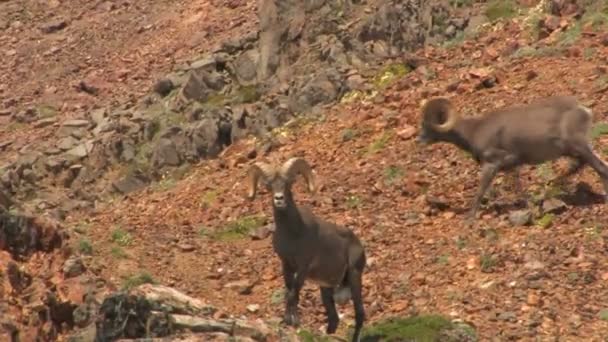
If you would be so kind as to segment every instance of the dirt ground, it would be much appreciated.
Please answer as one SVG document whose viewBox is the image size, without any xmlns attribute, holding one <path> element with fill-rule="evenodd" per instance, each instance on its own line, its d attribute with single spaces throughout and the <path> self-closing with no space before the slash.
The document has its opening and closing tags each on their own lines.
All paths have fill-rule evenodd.
<svg viewBox="0 0 608 342">
<path fill-rule="evenodd" d="M 433 312 L 468 321 L 477 329 L 481 340 L 528 340 L 601 341 L 608 337 L 608 264 L 604 261 L 608 252 L 607 207 L 584 189 L 602 194 L 599 178 L 589 167 L 566 183 L 565 192 L 572 195 L 565 211 L 552 219 L 551 225 L 512 226 L 505 217 L 523 194 L 514 192 L 506 176 L 496 180 L 477 227 L 465 228 L 462 221 L 478 184 L 478 165 L 451 145 L 418 146 L 413 138 L 419 124 L 419 102 L 431 94 L 449 94 L 463 115 L 478 113 L 505 104 L 528 101 L 543 95 L 574 94 L 593 109 L 595 122 L 606 120 L 607 48 L 602 33 L 584 34 L 572 45 L 557 52 L 519 57 L 502 53 L 526 43 L 523 25 L 513 24 L 449 48 L 428 48 L 417 53 L 427 61 L 424 66 L 400 79 L 375 98 L 328 107 L 323 117 L 282 130 L 278 137 L 283 146 L 268 157 L 282 161 L 298 154 L 312 163 L 321 187 L 316 195 L 310 196 L 300 182 L 295 187 L 297 201 L 311 205 L 316 213 L 352 228 L 363 240 L 370 261 L 364 277 L 364 295 L 369 323 L 388 316 Z M 10 111 L 45 105 L 56 107 L 63 117 L 77 117 L 95 106 L 139 99 L 161 74 L 226 38 L 257 26 L 254 1 L 105 1 L 9 1 L 0 5 L 10 9 L 0 19 L 17 16 L 21 19 L 0 34 L 2 61 L 0 68 L 0 101 Z M 102 277 L 119 286 L 124 278 L 147 271 L 158 281 L 205 300 L 221 309 L 217 316 L 281 317 L 284 305 L 276 297 L 282 285 L 278 258 L 272 252 L 269 238 L 214 238 L 211 233 L 251 215 L 262 216 L 265 225 L 272 222 L 269 194 L 263 189 L 254 201 L 245 200 L 245 172 L 250 163 L 245 156 L 254 146 L 254 140 L 245 140 L 231 146 L 219 159 L 200 163 L 182 180 L 155 187 L 102 206 L 94 215 L 71 213 L 67 225 L 80 228 L 93 243 L 94 261 Z M 20 145 L 43 144 L 53 129 L 8 123 L 0 127 L 0 141 L 11 140 Z M 317 288 L 306 284 L 300 307 L 303 324 L 314 330 L 324 328 L 324 316 Z M 543 191 L 547 167 L 524 167 L 520 176 L 528 194 Z M 338 333 L 345 333 L 345 322 L 353 323 L 353 310 L 349 304 L 339 309 L 345 315 Z M 606 156 L 608 139 L 601 136 L 593 142 L 599 154 Z M 65 21 L 66 27 L 50 34 L 42 31 Z M 81 90 L 81 81 L 99 90 L 93 95 Z M 117 230 L 129 237 L 120 243 L 111 240 Z M 477 87 L 488 76 L 493 79 L 491 87 Z M 14 157 L 9 153 L 2 153 L 5 161 Z M 555 172 L 563 168 L 563 163 L 555 163 Z M 256 310 L 247 310 L 251 304 L 260 305 Z"/>
</svg>

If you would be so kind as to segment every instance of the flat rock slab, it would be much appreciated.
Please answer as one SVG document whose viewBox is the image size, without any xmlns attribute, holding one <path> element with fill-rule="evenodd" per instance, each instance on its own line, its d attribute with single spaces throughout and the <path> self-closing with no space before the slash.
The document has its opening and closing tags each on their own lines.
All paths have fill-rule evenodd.
<svg viewBox="0 0 608 342">
<path fill-rule="evenodd" d="M 62 125 L 64 126 L 71 127 L 85 127 L 89 125 L 91 123 L 87 120 L 81 119 L 74 119 L 70 120 L 64 121 Z"/>
</svg>

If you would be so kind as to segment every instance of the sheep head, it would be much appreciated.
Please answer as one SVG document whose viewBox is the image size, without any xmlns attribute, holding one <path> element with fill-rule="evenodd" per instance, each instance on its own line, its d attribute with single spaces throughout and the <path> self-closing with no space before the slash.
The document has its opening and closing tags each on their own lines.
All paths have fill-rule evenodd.
<svg viewBox="0 0 608 342">
<path fill-rule="evenodd" d="M 280 167 L 261 162 L 257 162 L 251 166 L 248 172 L 249 187 L 248 198 L 253 199 L 256 194 L 259 181 L 262 180 L 267 189 L 273 194 L 273 206 L 280 209 L 287 207 L 288 202 L 292 200 L 291 187 L 299 174 L 305 178 L 309 192 L 314 193 L 315 189 L 314 180 L 311 167 L 305 159 L 301 158 L 291 158 Z"/>
<path fill-rule="evenodd" d="M 450 100 L 443 97 L 438 97 L 428 100 L 424 100 L 421 106 L 422 120 L 421 130 L 417 138 L 418 142 L 425 144 L 430 144 L 438 141 L 441 136 L 451 131 L 454 127 L 459 119 L 459 115 L 454 109 Z"/>
</svg>

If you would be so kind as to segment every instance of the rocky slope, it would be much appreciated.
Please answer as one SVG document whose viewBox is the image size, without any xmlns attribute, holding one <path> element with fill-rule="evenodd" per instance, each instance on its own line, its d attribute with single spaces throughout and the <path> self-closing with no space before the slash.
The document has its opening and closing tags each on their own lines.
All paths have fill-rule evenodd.
<svg viewBox="0 0 608 342">
<path fill-rule="evenodd" d="M 71 13 L 75 6 L 54 2 L 54 19 L 38 4 L 30 3 L 20 12 L 13 1 L 1 3 L 5 30 L 0 40 L 11 43 L 5 53 L 14 72 L 2 72 L 3 154 L 7 163 L 1 178 L 5 200 L 45 218 L 22 218 L 13 211 L 5 215 L 0 242 L 4 272 L 1 298 L 10 316 L 2 322 L 8 333 L 19 331 L 22 338 L 38 335 L 50 340 L 88 326 L 104 332 L 102 303 L 111 309 L 126 298 L 107 296 L 119 287 L 140 289 L 137 284 L 159 281 L 214 306 L 212 312 L 190 314 L 190 323 L 213 324 L 221 334 L 221 319 L 262 319 L 270 323 L 282 313 L 279 266 L 267 239 L 273 225 L 263 193 L 255 202 L 244 201 L 243 171 L 254 160 L 302 155 L 312 162 L 323 186 L 313 199 L 298 187 L 298 200 L 311 204 L 318 213 L 353 228 L 365 241 L 371 261 L 363 282 L 370 323 L 389 316 L 436 312 L 474 325 L 480 339 L 531 339 L 535 336 L 590 340 L 605 337 L 607 270 L 602 262 L 607 237 L 601 223 L 606 212 L 591 189 L 601 189 L 594 173 L 585 171 L 567 187 L 557 189 L 543 185 L 552 171 L 550 165 L 524 169 L 524 183 L 535 199 L 528 209 L 514 208 L 518 199 L 500 179 L 490 195 L 483 226 L 474 231 L 462 228 L 462 213 L 477 184 L 477 166 L 451 146 L 418 147 L 412 140 L 418 121 L 418 102 L 431 95 L 451 93 L 464 114 L 553 93 L 574 93 L 595 110 L 595 120 L 603 119 L 606 44 L 604 14 L 571 1 L 548 1 L 544 12 L 532 8 L 533 0 L 507 6 L 494 3 L 399 1 L 388 2 L 262 1 L 201 2 L 152 1 L 143 6 L 126 1 L 120 6 L 103 2 Z M 300 304 L 304 326 L 314 331 L 323 326 L 323 313 L 316 290 L 307 284 Z M 600 152 L 606 128 L 599 124 L 593 131 Z M 339 333 L 344 336 L 353 313 L 348 305 Z M 166 317 L 158 323 L 159 336 L 173 331 Z M 121 337 L 137 337 L 141 328 L 136 325 Z M 479 27 L 484 15 L 499 21 Z M 85 66 L 72 67 L 79 56 L 87 61 Z M 185 57 L 197 51 L 205 52 L 190 61 Z M 32 39 L 13 40 L 18 33 Z M 42 45 L 27 44 L 42 37 Z"/>
</svg>

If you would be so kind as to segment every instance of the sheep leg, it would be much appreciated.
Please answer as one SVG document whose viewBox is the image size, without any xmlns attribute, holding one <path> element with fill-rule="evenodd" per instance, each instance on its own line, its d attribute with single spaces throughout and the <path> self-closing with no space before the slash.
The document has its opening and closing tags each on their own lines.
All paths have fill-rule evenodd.
<svg viewBox="0 0 608 342">
<path fill-rule="evenodd" d="M 295 277 L 296 273 L 294 268 L 290 266 L 286 261 L 282 261 L 282 273 L 286 290 L 286 297 L 285 304 L 286 302 L 285 311 L 284 322 L 289 325 L 292 325 L 294 321 L 294 318 L 292 314 L 292 311 L 289 300 L 289 296 L 294 288 Z"/>
<path fill-rule="evenodd" d="M 334 292 L 333 288 L 321 287 L 320 288 L 322 303 L 326 311 L 326 314 L 328 321 L 326 332 L 328 334 L 333 334 L 337 329 L 339 322 L 339 317 L 336 309 L 335 302 L 333 298 L 333 292 Z"/>
<path fill-rule="evenodd" d="M 596 155 L 588 144 L 584 144 L 580 149 L 582 149 L 579 151 L 581 159 L 587 164 L 592 167 L 601 178 L 606 196 L 608 197 L 608 165 L 603 161 Z"/>
<path fill-rule="evenodd" d="M 365 312 L 363 303 L 362 290 L 362 272 L 352 267 L 348 272 L 348 280 L 351 292 L 352 299 L 354 307 L 355 315 L 355 328 L 351 342 L 359 342 L 361 330 L 365 319 Z"/>
<path fill-rule="evenodd" d="M 481 201 L 498 172 L 500 168 L 498 164 L 488 162 L 482 163 L 481 172 L 480 183 L 476 194 L 472 202 L 471 208 L 465 219 L 465 226 L 472 226 L 475 219 L 476 214 L 481 204 Z"/>
<path fill-rule="evenodd" d="M 289 265 L 289 264 L 284 261 L 282 261 L 282 273 L 284 281 L 285 286 L 288 292 L 292 289 L 294 280 L 295 280 L 295 269 Z"/>
<path fill-rule="evenodd" d="M 577 173 L 585 166 L 585 162 L 579 158 L 573 158 L 570 163 L 568 168 L 565 173 L 561 174 L 549 181 L 549 185 L 558 185 L 562 183 L 564 181 L 571 176 Z"/>
<path fill-rule="evenodd" d="M 284 321 L 289 325 L 296 327 L 299 326 L 298 308 L 299 298 L 299 294 L 302 287 L 306 278 L 307 274 L 306 270 L 298 270 L 292 283 L 292 287 L 288 290 L 286 302 L 286 308 Z"/>
</svg>

